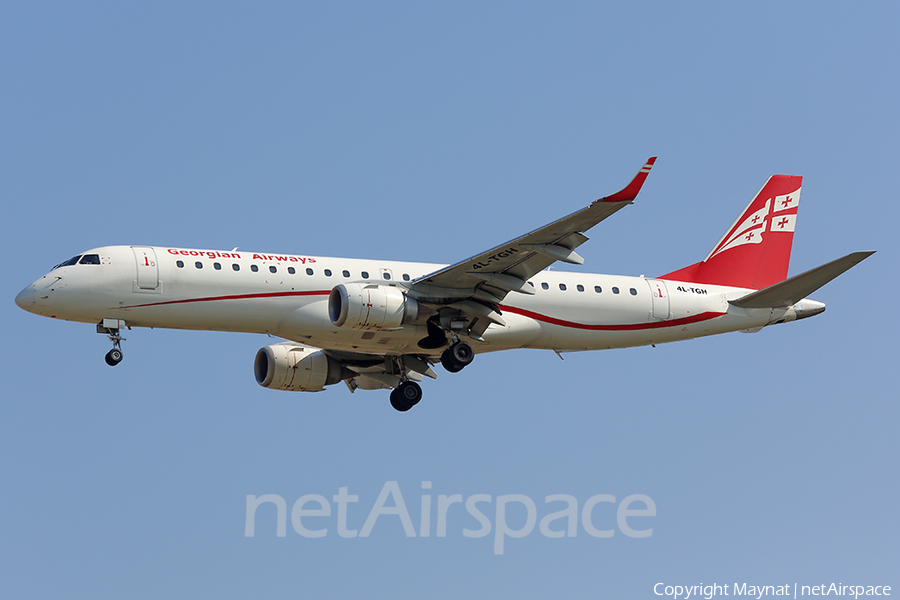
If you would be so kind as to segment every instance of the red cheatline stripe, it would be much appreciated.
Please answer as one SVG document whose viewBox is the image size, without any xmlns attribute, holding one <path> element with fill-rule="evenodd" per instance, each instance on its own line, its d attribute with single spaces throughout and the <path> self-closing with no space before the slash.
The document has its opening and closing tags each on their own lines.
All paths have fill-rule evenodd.
<svg viewBox="0 0 900 600">
<path fill-rule="evenodd" d="M 671 320 L 646 323 L 611 325 L 592 325 L 563 320 L 518 308 L 506 306 L 501 306 L 501 310 L 528 317 L 540 321 L 565 327 L 596 331 L 631 331 L 649 329 L 655 329 L 680 326 L 711 319 L 721 316 L 726 313 L 714 312 L 705 312 L 689 317 Z"/>
<path fill-rule="evenodd" d="M 247 294 L 194 298 L 126 306 L 120 308 L 134 308 L 198 302 L 204 302 L 228 300 L 235 300 L 263 298 L 326 295 L 330 294 L 330 290 L 320 290 L 318 291 L 297 291 Z"/>
<path fill-rule="evenodd" d="M 585 330 L 602 331 L 630 331 L 681 326 L 715 318 L 721 316 L 726 313 L 714 312 L 705 312 L 689 317 L 665 321 L 646 323 L 610 325 L 592 325 L 563 320 L 527 310 L 509 306 L 500 306 L 501 310 L 560 326 Z M 188 303 L 265 298 L 304 296 L 317 296 L 330 294 L 330 290 L 316 290 L 314 291 L 300 291 L 261 293 L 194 298 L 127 306 L 120 308 L 136 308 Z"/>
</svg>

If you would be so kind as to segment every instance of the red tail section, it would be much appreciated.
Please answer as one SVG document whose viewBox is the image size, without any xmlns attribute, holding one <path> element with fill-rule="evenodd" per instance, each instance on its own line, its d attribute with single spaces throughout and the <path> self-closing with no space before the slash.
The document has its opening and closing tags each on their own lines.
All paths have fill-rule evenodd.
<svg viewBox="0 0 900 600">
<path fill-rule="evenodd" d="M 783 281 L 787 276 L 802 180 L 800 176 L 774 175 L 768 181 L 704 261 L 664 275 L 660 279 L 758 289 Z"/>
</svg>

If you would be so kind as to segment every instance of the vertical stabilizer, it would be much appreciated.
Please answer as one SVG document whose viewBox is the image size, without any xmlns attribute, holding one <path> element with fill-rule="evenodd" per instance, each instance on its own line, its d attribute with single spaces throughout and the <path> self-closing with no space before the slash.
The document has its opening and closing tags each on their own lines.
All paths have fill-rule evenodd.
<svg viewBox="0 0 900 600">
<path fill-rule="evenodd" d="M 660 277 L 669 280 L 759 289 L 781 282 L 787 277 L 802 180 L 801 176 L 773 175 L 767 182 L 706 258 L 702 261 Z"/>
</svg>

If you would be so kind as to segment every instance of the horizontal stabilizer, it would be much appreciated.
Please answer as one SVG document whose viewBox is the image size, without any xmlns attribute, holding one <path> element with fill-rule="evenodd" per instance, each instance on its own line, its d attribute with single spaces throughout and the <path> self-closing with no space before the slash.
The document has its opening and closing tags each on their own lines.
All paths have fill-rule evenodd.
<svg viewBox="0 0 900 600">
<path fill-rule="evenodd" d="M 873 250 L 853 253 L 803 273 L 749 294 L 739 299 L 730 301 L 730 304 L 740 308 L 774 308 L 791 306 L 803 299 L 843 273 L 873 254 Z"/>
</svg>

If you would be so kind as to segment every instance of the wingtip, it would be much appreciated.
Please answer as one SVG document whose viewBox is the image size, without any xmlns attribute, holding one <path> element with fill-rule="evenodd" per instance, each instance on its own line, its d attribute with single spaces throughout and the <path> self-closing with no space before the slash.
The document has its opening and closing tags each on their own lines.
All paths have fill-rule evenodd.
<svg viewBox="0 0 900 600">
<path fill-rule="evenodd" d="M 657 158 L 656 156 L 652 156 L 647 160 L 645 164 L 642 168 L 640 172 L 643 173 L 648 173 L 656 162 Z"/>
<path fill-rule="evenodd" d="M 618 192 L 606 197 L 602 198 L 601 201 L 606 202 L 631 202 L 636 198 L 657 158 L 655 155 L 648 159 L 643 167 L 639 171 L 632 181 L 624 188 Z"/>
<path fill-rule="evenodd" d="M 853 256 L 854 265 L 860 263 L 876 253 L 876 251 L 858 251 L 847 255 L 848 258 Z"/>
</svg>

